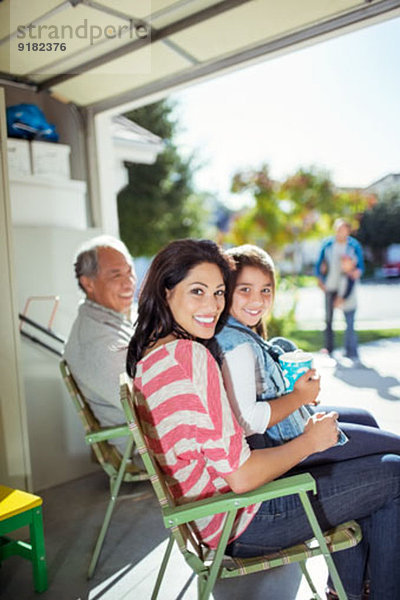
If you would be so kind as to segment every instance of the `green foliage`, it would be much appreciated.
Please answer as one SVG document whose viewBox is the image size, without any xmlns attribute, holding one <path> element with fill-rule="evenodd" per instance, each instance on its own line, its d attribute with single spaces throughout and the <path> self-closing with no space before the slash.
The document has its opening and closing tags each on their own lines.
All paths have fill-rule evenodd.
<svg viewBox="0 0 400 600">
<path fill-rule="evenodd" d="M 284 281 L 287 281 L 291 286 L 294 289 L 309 287 L 316 287 L 316 279 L 314 275 L 297 274 L 297 275 L 284 275 Z"/>
<path fill-rule="evenodd" d="M 233 244 L 253 243 L 264 248 L 268 247 L 268 251 L 273 254 L 275 248 L 284 245 L 288 242 L 285 227 L 286 216 L 281 209 L 275 188 L 275 183 L 270 179 L 268 166 L 264 164 L 260 171 L 252 171 L 235 174 L 232 183 L 232 192 L 239 193 L 244 191 L 252 193 L 255 201 L 255 206 L 249 209 L 235 220 L 231 234 L 231 240 Z"/>
<path fill-rule="evenodd" d="M 193 191 L 192 178 L 193 168 L 191 159 L 182 159 L 173 143 L 173 138 L 177 125 L 171 116 L 173 107 L 164 100 L 138 109 L 125 115 L 129 118 L 164 139 L 166 146 L 164 151 L 160 153 L 154 165 L 132 164 L 128 165 L 129 183 L 118 195 L 118 212 L 121 238 L 134 256 L 152 256 L 162 247 L 173 239 L 189 237 L 200 237 L 203 233 L 203 224 L 208 216 Z"/>
<path fill-rule="evenodd" d="M 289 277 L 281 278 L 278 277 L 277 284 L 277 290 L 284 292 L 289 292 L 285 297 L 290 298 L 290 302 L 289 306 L 285 306 L 279 301 L 279 310 L 277 303 L 272 313 L 266 320 L 266 326 L 269 338 L 280 336 L 290 338 L 293 331 L 296 327 L 296 319 L 295 315 L 297 302 L 297 288 L 293 279 Z"/>
<path fill-rule="evenodd" d="M 281 183 L 273 181 L 270 177 L 268 166 L 264 164 L 260 170 L 237 173 L 232 180 L 232 191 L 236 193 L 249 192 L 254 196 L 254 206 L 241 214 L 234 223 L 230 241 L 235 244 L 253 243 L 267 249 L 270 253 L 275 254 L 286 245 L 316 236 L 326 235 L 331 229 L 335 218 L 342 216 L 355 223 L 368 204 L 370 198 L 358 192 L 337 192 L 328 174 L 315 168 L 301 169 Z"/>
<path fill-rule="evenodd" d="M 373 253 L 376 264 L 380 264 L 384 250 L 391 244 L 396 243 L 400 243 L 400 202 L 389 201 L 391 202 L 379 202 L 363 214 L 360 222 L 360 226 L 356 235 L 357 238 L 362 244 L 370 247 Z"/>
<path fill-rule="evenodd" d="M 297 330 L 295 329 L 291 331 L 290 338 L 301 349 L 308 352 L 317 352 L 324 346 L 323 332 L 319 330 Z M 358 340 L 360 344 L 376 341 L 382 339 L 388 339 L 396 337 L 400 337 L 400 329 L 383 329 L 379 330 L 362 330 L 357 332 Z M 337 331 L 335 334 L 335 340 L 337 347 L 342 347 L 344 343 L 344 331 Z"/>
<path fill-rule="evenodd" d="M 163 139 L 168 139 L 172 138 L 178 124 L 173 120 L 172 116 L 174 108 L 172 104 L 165 101 L 161 101 L 138 108 L 126 114 L 125 117 L 133 121 Z"/>
<path fill-rule="evenodd" d="M 295 328 L 295 324 L 294 311 L 292 312 L 291 310 L 286 313 L 277 315 L 273 313 L 269 318 L 266 323 L 267 327 L 268 337 L 269 338 L 280 336 L 291 338 L 293 332 Z"/>
<path fill-rule="evenodd" d="M 317 170 L 314 168 L 309 170 L 299 169 L 293 176 L 289 176 L 280 186 L 278 194 L 282 201 L 290 202 L 290 210 L 286 211 L 291 217 L 295 219 L 298 227 L 303 230 L 312 227 L 318 220 L 318 213 L 324 213 L 331 214 L 333 208 L 332 204 L 335 197 L 335 192 L 334 187 L 327 173 Z"/>
</svg>

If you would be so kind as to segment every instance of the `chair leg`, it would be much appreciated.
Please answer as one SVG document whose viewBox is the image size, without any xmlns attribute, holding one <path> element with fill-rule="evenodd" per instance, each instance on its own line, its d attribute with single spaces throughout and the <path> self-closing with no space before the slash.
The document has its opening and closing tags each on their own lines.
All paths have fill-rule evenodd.
<svg viewBox="0 0 400 600">
<path fill-rule="evenodd" d="M 321 596 L 318 593 L 315 587 L 306 565 L 306 561 L 300 561 L 299 563 L 303 574 L 313 594 L 313 600 L 321 600 Z"/>
<path fill-rule="evenodd" d="M 103 523 L 94 549 L 87 576 L 89 580 L 93 576 L 102 547 L 108 528 L 122 481 L 125 471 L 127 462 L 131 454 L 133 443 L 133 439 L 131 436 L 128 440 L 127 444 L 116 479 L 111 488 L 111 496 L 107 508 Z"/>
<path fill-rule="evenodd" d="M 117 475 L 114 475 L 110 476 L 109 480 L 110 492 L 110 496 L 112 496 L 113 492 L 113 491 L 118 474 L 117 472 Z"/>
<path fill-rule="evenodd" d="M 150 600 L 156 600 L 165 572 L 171 553 L 173 546 L 174 542 L 174 538 L 171 534 L 168 543 L 158 574 L 154 589 Z"/>
<path fill-rule="evenodd" d="M 198 595 L 197 593 L 198 600 L 203 600 L 204 596 L 205 588 L 207 584 L 207 577 L 204 573 L 199 573 L 197 579 L 197 583 Z"/>
<path fill-rule="evenodd" d="M 313 531 L 314 535 L 317 540 L 322 551 L 322 554 L 324 558 L 336 592 L 339 600 L 348 600 L 347 595 L 345 591 L 331 554 L 329 550 L 311 504 L 306 492 L 299 492 L 300 498 Z"/>
<path fill-rule="evenodd" d="M 199 600 L 208 600 L 209 597 L 213 589 L 219 573 L 221 564 L 229 538 L 237 511 L 235 510 L 227 513 L 225 521 L 213 562 L 208 572 L 208 575 L 201 590 L 201 594 L 199 594 Z M 200 582 L 200 575 L 199 580 Z"/>
<path fill-rule="evenodd" d="M 42 509 L 40 506 L 33 509 L 32 517 L 32 521 L 30 525 L 30 538 L 32 549 L 32 561 L 33 569 L 34 587 L 37 592 L 43 592 L 48 588 L 47 571 L 43 528 Z"/>
</svg>

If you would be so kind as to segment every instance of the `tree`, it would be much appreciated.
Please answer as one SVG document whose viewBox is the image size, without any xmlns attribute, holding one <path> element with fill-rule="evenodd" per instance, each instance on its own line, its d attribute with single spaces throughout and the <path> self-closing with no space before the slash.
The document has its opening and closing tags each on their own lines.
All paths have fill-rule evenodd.
<svg viewBox="0 0 400 600">
<path fill-rule="evenodd" d="M 393 205 L 400 204 L 400 187 L 397 183 L 397 185 L 392 186 L 387 189 L 382 193 L 379 196 L 379 201 L 380 201 L 387 204 Z"/>
<path fill-rule="evenodd" d="M 324 235 L 331 230 L 334 219 L 340 216 L 345 217 L 356 224 L 371 199 L 358 191 L 347 192 L 337 191 L 328 174 L 315 168 L 301 169 L 281 183 L 274 181 L 270 178 L 268 166 L 264 164 L 260 170 L 237 173 L 232 180 L 232 191 L 237 193 L 250 192 L 254 198 L 254 206 L 241 214 L 234 223 L 230 239 L 234 243 L 253 243 L 266 247 L 273 254 L 289 244 L 313 237 Z"/>
<path fill-rule="evenodd" d="M 173 142 L 173 138 L 177 125 L 171 116 L 173 107 L 164 100 L 154 104 L 143 107 L 124 115 L 164 139 L 166 148 L 158 157 L 154 165 L 128 164 L 129 184 L 118 194 L 118 212 L 121 238 L 134 256 L 152 256 L 172 239 L 201 236 L 206 215 L 193 190 L 192 177 L 193 171 L 192 158 L 184 159 L 180 156 Z"/>
<path fill-rule="evenodd" d="M 277 194 L 277 184 L 269 177 L 269 169 L 266 164 L 258 171 L 239 172 L 234 176 L 231 188 L 234 193 L 250 192 L 254 196 L 255 203 L 253 207 L 242 212 L 235 220 L 231 232 L 231 241 L 235 244 L 252 243 L 262 246 L 267 246 L 272 253 L 274 249 L 283 245 L 288 242 L 285 226 L 285 215 L 281 209 Z"/>
<path fill-rule="evenodd" d="M 362 215 L 359 228 L 356 235 L 357 239 L 364 245 L 369 246 L 372 252 L 374 264 L 382 264 L 384 257 L 385 251 L 390 244 L 400 243 L 400 202 L 391 201 L 387 202 L 382 201 L 378 203 Z"/>
</svg>

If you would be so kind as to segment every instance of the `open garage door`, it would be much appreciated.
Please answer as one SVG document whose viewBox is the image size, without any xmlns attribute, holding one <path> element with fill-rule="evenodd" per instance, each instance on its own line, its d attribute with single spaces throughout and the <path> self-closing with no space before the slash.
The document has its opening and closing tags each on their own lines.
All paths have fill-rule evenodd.
<svg viewBox="0 0 400 600">
<path fill-rule="evenodd" d="M 181 86 L 271 56 L 359 27 L 397 16 L 400 12 L 400 0 L 279 0 L 117 0 L 37 0 L 28 4 L 25 0 L 3 0 L 0 4 L 0 78 L 20 82 L 37 91 L 47 90 L 60 99 L 91 109 L 92 114 L 118 108 L 119 113 L 133 103 L 140 104 L 167 94 Z"/>
</svg>

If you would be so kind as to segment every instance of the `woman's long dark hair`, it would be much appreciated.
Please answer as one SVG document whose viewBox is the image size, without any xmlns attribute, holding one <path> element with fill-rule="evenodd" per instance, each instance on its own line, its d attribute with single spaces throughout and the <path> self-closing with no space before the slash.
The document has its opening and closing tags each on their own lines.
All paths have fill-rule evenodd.
<svg viewBox="0 0 400 600">
<path fill-rule="evenodd" d="M 172 333 L 178 338 L 194 339 L 191 335 L 177 324 L 173 317 L 166 299 L 166 290 L 171 290 L 187 276 L 188 272 L 200 263 L 211 263 L 219 267 L 226 287 L 226 298 L 229 298 L 230 270 L 230 261 L 217 244 L 209 240 L 184 239 L 171 242 L 157 254 L 152 263 L 146 276 L 144 284 L 139 297 L 138 308 L 138 315 L 134 334 L 129 344 L 127 356 L 127 372 L 134 379 L 137 363 L 142 357 L 146 349 L 161 339 Z M 229 303 L 226 302 L 215 331 L 219 331 L 225 322 L 229 311 Z"/>
<path fill-rule="evenodd" d="M 276 282 L 275 269 L 273 261 L 270 255 L 265 251 L 257 246 L 249 244 L 246 244 L 229 249 L 226 253 L 233 260 L 235 267 L 234 271 L 232 272 L 231 285 L 231 298 L 232 298 L 238 277 L 245 266 L 256 267 L 271 277 L 272 289 L 273 298 L 275 296 Z M 267 339 L 267 329 L 265 324 L 261 319 L 254 330 L 264 339 Z"/>
</svg>

